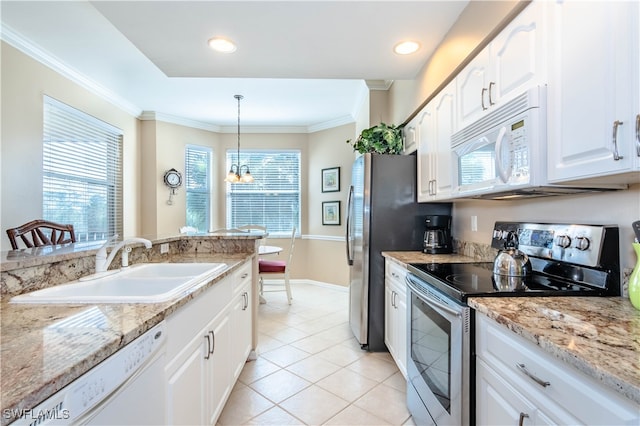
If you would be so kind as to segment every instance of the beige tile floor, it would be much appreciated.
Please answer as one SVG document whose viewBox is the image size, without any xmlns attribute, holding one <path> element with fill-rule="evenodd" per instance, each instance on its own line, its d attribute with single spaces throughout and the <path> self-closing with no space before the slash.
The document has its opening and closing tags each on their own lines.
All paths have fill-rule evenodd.
<svg viewBox="0 0 640 426">
<path fill-rule="evenodd" d="M 267 303 L 259 306 L 259 334 L 258 359 L 246 364 L 218 421 L 218 425 L 414 425 L 406 406 L 406 382 L 389 353 L 370 353 L 361 350 L 349 327 L 348 320 L 348 292 L 341 287 L 307 284 L 293 285 L 293 302 L 289 307 L 284 292 L 266 293 Z"/>
</svg>

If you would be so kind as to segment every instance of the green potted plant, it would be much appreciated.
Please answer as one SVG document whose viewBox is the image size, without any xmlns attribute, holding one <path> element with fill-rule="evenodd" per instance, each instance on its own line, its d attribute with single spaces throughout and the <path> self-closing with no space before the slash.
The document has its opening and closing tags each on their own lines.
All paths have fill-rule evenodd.
<svg viewBox="0 0 640 426">
<path fill-rule="evenodd" d="M 350 139 L 345 142 L 353 145 L 354 150 L 362 154 L 366 153 L 391 154 L 401 154 L 403 149 L 403 144 L 401 128 L 395 125 L 389 125 L 381 123 L 377 125 L 362 131 L 358 138 L 354 142 Z"/>
</svg>

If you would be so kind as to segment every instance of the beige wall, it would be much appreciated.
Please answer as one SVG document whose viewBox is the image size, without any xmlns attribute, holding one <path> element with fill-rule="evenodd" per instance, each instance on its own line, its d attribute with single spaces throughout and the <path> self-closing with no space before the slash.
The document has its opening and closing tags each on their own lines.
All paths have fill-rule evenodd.
<svg viewBox="0 0 640 426">
<path fill-rule="evenodd" d="M 11 249 L 4 229 L 20 225 L 28 221 L 42 217 L 42 175 L 43 95 L 48 95 L 123 130 L 123 208 L 124 235 L 132 235 L 140 233 L 140 156 L 139 123 L 137 119 L 6 44 L 2 41 L 1 48 L 2 73 L 1 78 L 1 174 L 1 208 L 2 250 Z"/>
</svg>

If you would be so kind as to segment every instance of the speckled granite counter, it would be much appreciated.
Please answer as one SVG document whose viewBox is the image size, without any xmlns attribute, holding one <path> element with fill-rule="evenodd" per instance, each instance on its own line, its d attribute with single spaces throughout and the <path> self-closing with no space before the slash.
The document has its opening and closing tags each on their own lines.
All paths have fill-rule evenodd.
<svg viewBox="0 0 640 426">
<path fill-rule="evenodd" d="M 633 307 L 628 299 L 620 297 L 603 298 L 597 297 L 561 297 L 495 298 L 470 298 L 468 304 L 478 312 L 487 316 L 538 346 L 555 357 L 567 363 L 635 402 L 640 404 L 640 312 Z"/>
<path fill-rule="evenodd" d="M 195 262 L 219 262 L 228 264 L 229 268 L 213 279 L 195 286 L 179 297 L 171 301 L 153 304 L 60 304 L 42 305 L 9 303 L 10 295 L 56 284 L 88 274 L 87 265 L 96 251 L 87 248 L 59 247 L 41 254 L 42 249 L 22 251 L 25 255 L 14 253 L 9 260 L 4 253 L 2 261 L 2 299 L 0 306 L 1 409 L 0 424 L 4 425 L 10 422 L 9 414 L 21 409 L 32 408 L 138 337 L 181 307 L 236 270 L 244 261 L 253 258 L 256 235 L 242 241 L 228 235 L 223 242 L 216 242 L 216 236 L 209 235 L 200 237 L 178 237 L 154 241 L 153 250 L 136 249 L 131 253 L 132 264 L 148 261 Z M 170 241 L 171 253 L 161 255 L 159 244 Z M 116 257 L 114 265 L 120 261 Z"/>
<path fill-rule="evenodd" d="M 597 297 L 484 297 L 469 299 L 468 303 L 479 313 L 485 315 L 537 345 L 547 352 L 581 371 L 634 402 L 640 404 L 640 312 L 633 307 L 628 299 L 623 297 L 601 298 Z M 383 252 L 383 256 L 405 265 L 409 263 L 446 263 L 479 261 L 472 257 L 460 255 L 429 255 L 418 252 Z"/>
</svg>

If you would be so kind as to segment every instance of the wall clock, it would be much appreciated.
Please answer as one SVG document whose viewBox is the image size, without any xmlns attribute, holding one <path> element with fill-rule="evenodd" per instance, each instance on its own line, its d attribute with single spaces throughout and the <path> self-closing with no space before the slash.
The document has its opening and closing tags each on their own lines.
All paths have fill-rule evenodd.
<svg viewBox="0 0 640 426">
<path fill-rule="evenodd" d="M 182 174 L 173 168 L 165 172 L 164 177 L 164 182 L 170 189 L 174 190 L 182 185 Z"/>
</svg>

